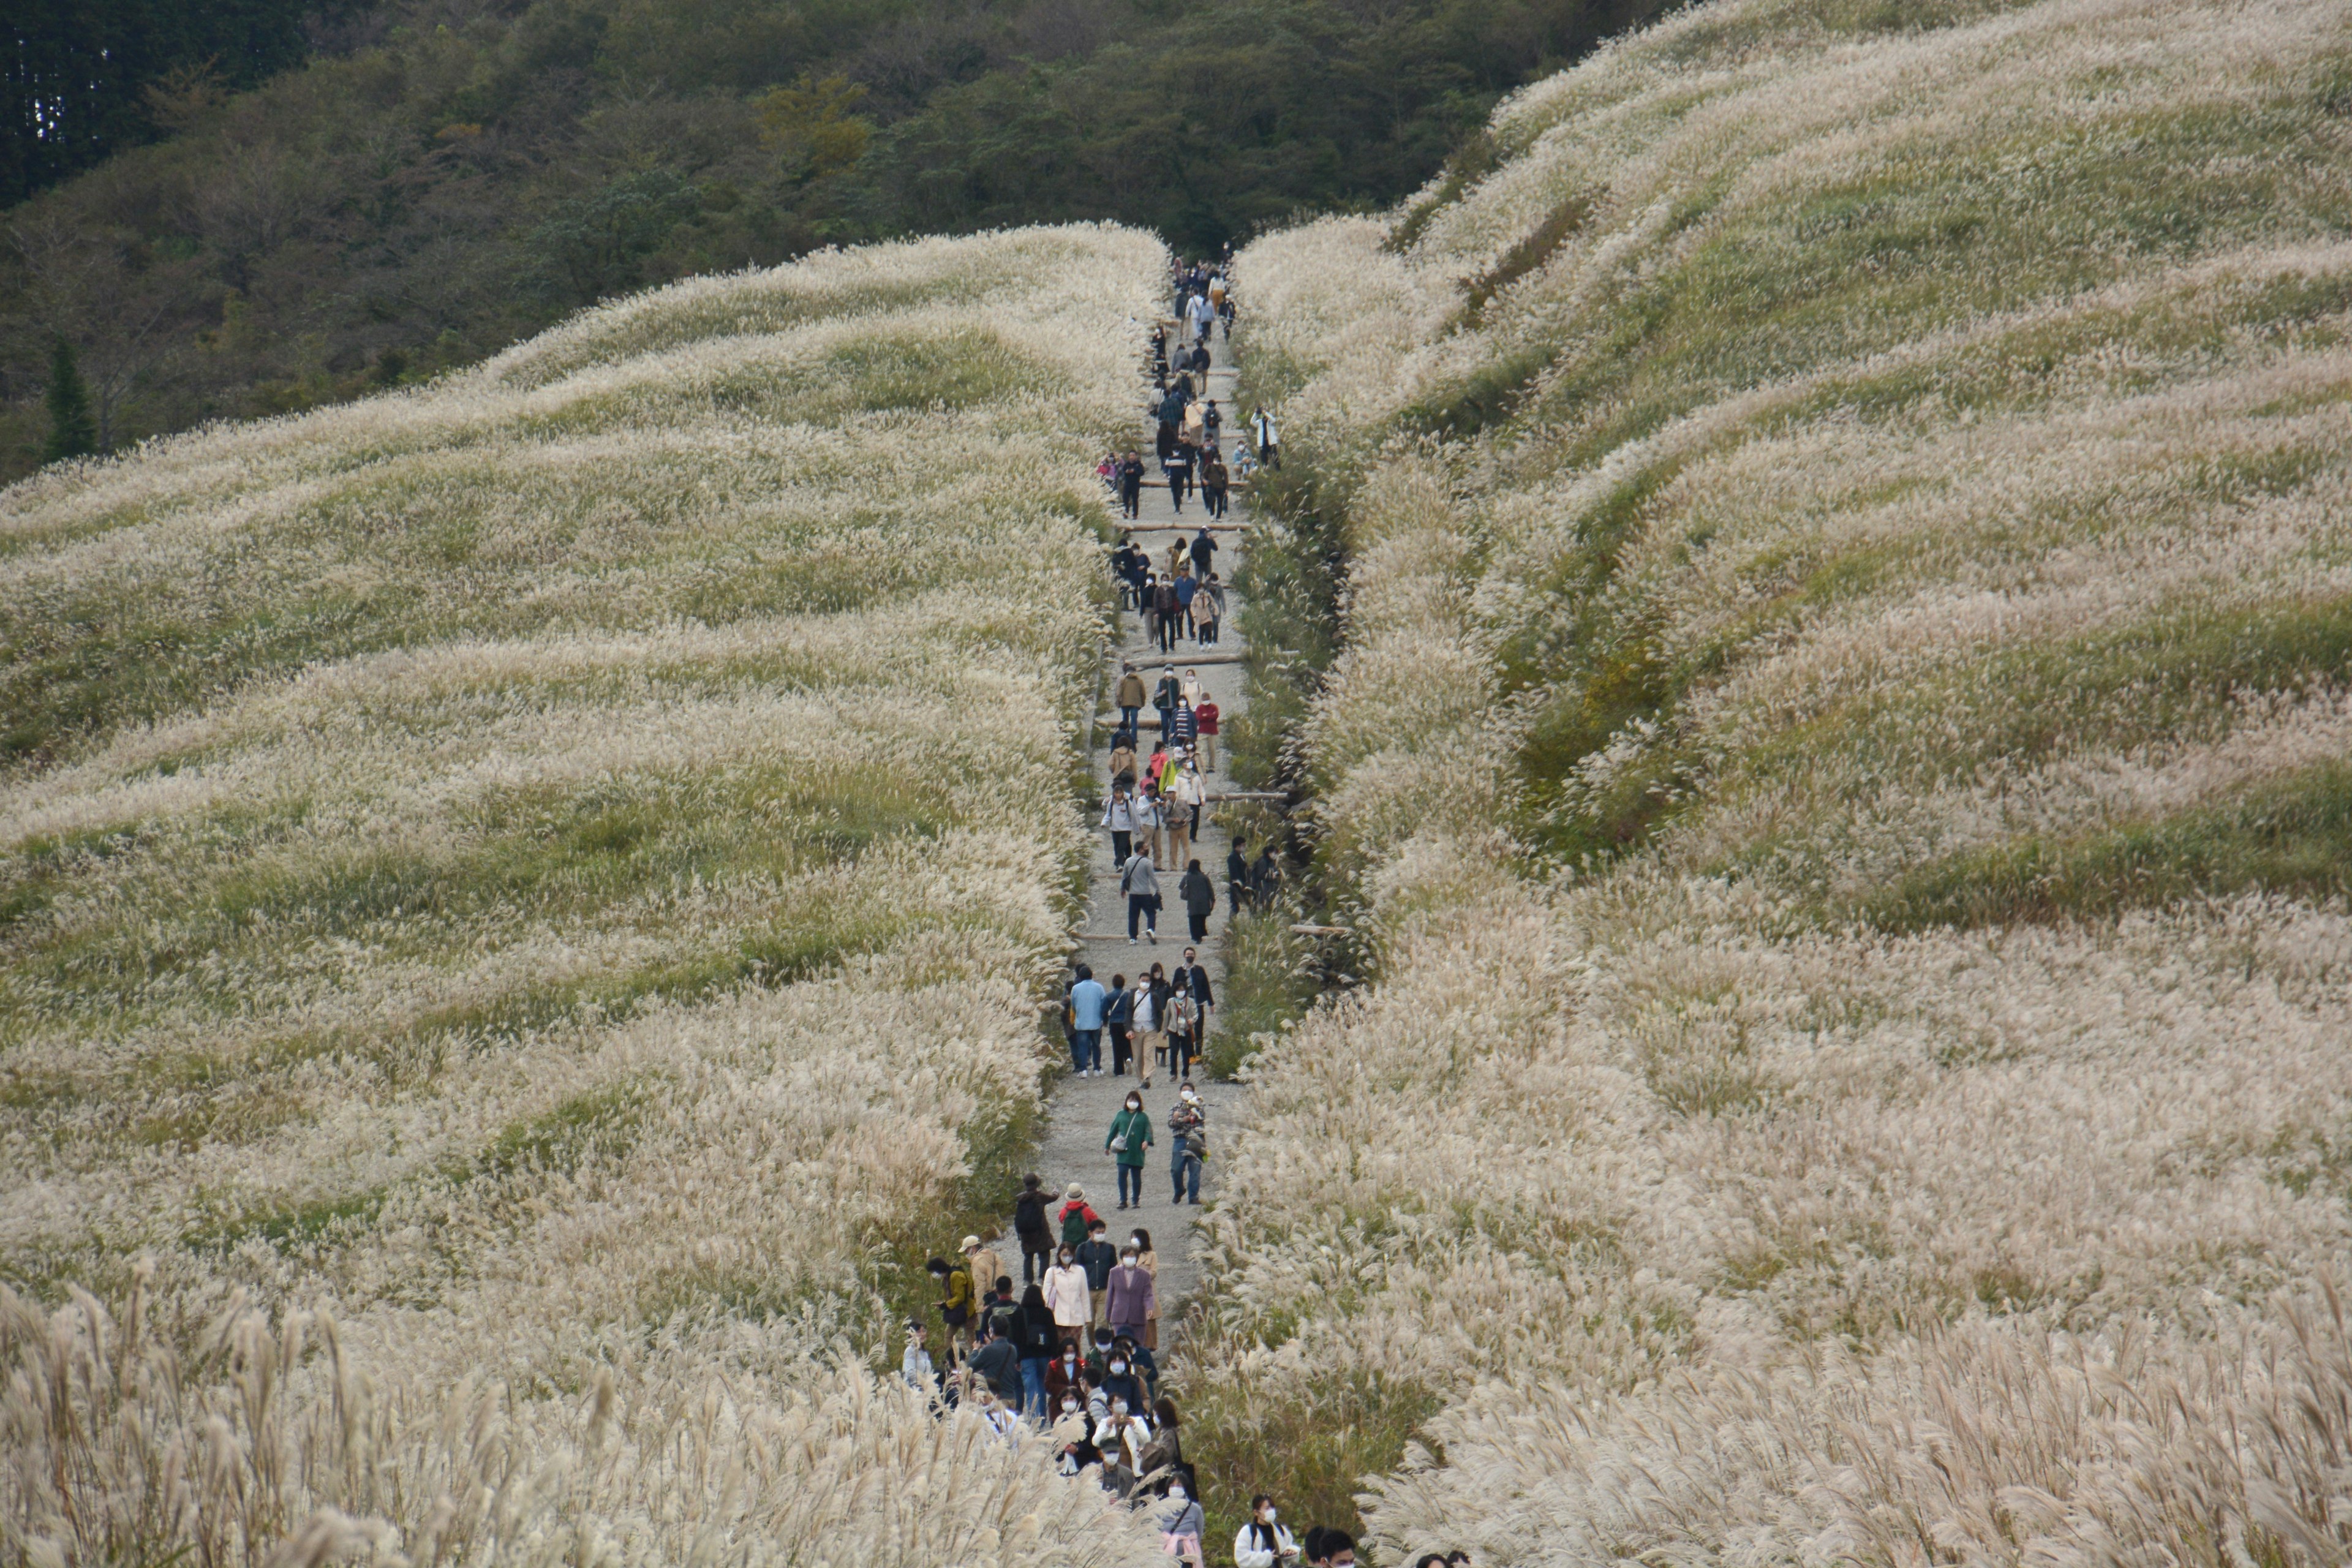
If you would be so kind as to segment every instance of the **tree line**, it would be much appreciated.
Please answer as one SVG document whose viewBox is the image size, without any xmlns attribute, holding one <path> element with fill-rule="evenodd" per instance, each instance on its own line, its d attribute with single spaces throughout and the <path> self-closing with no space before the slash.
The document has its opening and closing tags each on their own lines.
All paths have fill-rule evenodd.
<svg viewBox="0 0 2352 1568">
<path fill-rule="evenodd" d="M 1427 180 L 1502 94 L 1663 9 L 1671 0 L 347 0 L 338 8 L 252 0 L 173 8 L 162 0 L 96 0 L 21 27 L 9 195 L 34 191 L 0 217 L 0 479 L 19 476 L 56 449 L 48 389 L 68 359 L 95 448 L 211 420 L 287 412 L 417 381 L 480 358 L 597 300 L 694 273 L 776 263 L 824 244 L 1098 216 L 1151 227 L 1196 254 L 1303 211 L 1386 205 Z M 110 41 L 149 10 L 188 16 L 127 54 Z M 73 129 L 25 150 L 24 126 L 71 97 Z"/>
</svg>

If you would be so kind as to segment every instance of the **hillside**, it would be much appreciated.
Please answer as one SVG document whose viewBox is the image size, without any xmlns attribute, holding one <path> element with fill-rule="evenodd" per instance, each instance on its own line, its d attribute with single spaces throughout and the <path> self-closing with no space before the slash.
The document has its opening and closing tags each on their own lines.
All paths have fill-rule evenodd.
<svg viewBox="0 0 2352 1568">
<path fill-rule="evenodd" d="M 893 1366 L 926 1251 L 1001 1212 L 1040 1110 L 1040 1006 L 1060 968 L 1089 848 L 1072 784 L 1111 625 L 1093 455 L 1133 421 L 1137 365 L 1166 254 L 1133 231 L 1080 226 L 832 253 L 784 269 L 685 284 L 598 310 L 434 387 L 158 444 L 121 461 L 56 468 L 0 495 L 1 715 L 25 754 L 0 788 L 0 1355 L 1 1523 L 12 1559 L 51 1563 L 432 1560 L 1144 1563 L 1158 1540 L 970 1415 L 943 1421 L 863 1365 Z"/>
<path fill-rule="evenodd" d="M 1266 1451 L 1289 1456 L 1286 1517 L 1330 1517 L 1369 1472 L 1364 1516 L 1391 1553 L 1463 1545 L 1480 1562 L 2341 1562 L 2352 1352 L 2336 1295 L 2352 1241 L 2351 1121 L 2352 520 L 2352 24 L 2340 5 L 2104 0 L 1875 7 L 1823 0 L 1724 0 L 1670 20 L 1513 98 L 1450 172 L 1386 217 L 1329 219 L 1262 239 L 1241 255 L 1249 392 L 1284 412 L 1288 538 L 1255 540 L 1251 590 L 1319 605 L 1340 643 L 1318 689 L 1265 636 L 1258 710 L 1303 713 L 1284 763 L 1307 793 L 1311 905 L 1356 933 L 1325 965 L 1368 980 L 1265 1044 L 1226 1181 L 1194 1439 L 1229 1489 Z"/>
<path fill-rule="evenodd" d="M 1345 0 L 1171 5 L 1165 0 L 251 0 L 197 7 L 109 0 L 46 16 L 0 92 L 19 151 L 54 129 L 49 158 L 0 158 L 0 200 L 113 148 L 116 153 L 0 217 L 0 482 L 37 464 L 51 427 L 40 404 L 58 337 L 80 354 L 101 450 L 206 421 L 289 412 L 406 384 L 472 363 L 594 301 L 682 277 L 773 264 L 826 245 L 1045 221 L 1113 219 L 1153 229 L 1193 255 L 1302 209 L 1382 205 L 1417 187 L 1501 95 L 1660 9 L 1665 0 L 1414 0 L 1372 7 Z"/>
</svg>

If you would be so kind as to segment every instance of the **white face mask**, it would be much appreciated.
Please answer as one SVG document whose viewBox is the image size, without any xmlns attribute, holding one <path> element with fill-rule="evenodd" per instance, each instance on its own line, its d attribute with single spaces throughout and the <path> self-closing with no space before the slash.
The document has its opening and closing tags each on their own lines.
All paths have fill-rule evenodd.
<svg viewBox="0 0 2352 1568">
<path fill-rule="evenodd" d="M 1066 1397 L 1062 1406 L 1066 1413 L 1075 1413 L 1078 1407 L 1078 1402 L 1074 1398 Z"/>
<path fill-rule="evenodd" d="M 1169 1500 L 1181 1503 L 1187 1500 L 1187 1493 L 1181 1486 L 1171 1486 L 1168 1491 Z"/>
<path fill-rule="evenodd" d="M 1109 1372 L 1114 1374 L 1123 1374 L 1127 1370 L 1127 1363 L 1123 1361 L 1111 1361 L 1108 1367 Z"/>
<path fill-rule="evenodd" d="M 1271 1524 L 1275 1522 L 1276 1518 L 1276 1510 L 1269 1505 L 1264 1511 L 1262 1517 L 1266 1523 Z"/>
<path fill-rule="evenodd" d="M 1112 1413 L 1115 1416 L 1123 1417 L 1128 1414 L 1125 1401 L 1115 1401 L 1112 1407 Z"/>
<path fill-rule="evenodd" d="M 1131 1112 L 1139 1110 L 1139 1101 L 1135 1100 L 1129 1100 L 1127 1103 L 1126 1109 Z"/>
</svg>

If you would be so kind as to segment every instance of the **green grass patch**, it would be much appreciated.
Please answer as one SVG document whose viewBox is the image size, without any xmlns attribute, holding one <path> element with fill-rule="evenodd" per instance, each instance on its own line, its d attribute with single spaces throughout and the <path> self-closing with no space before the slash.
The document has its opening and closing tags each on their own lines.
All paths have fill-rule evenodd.
<svg viewBox="0 0 2352 1568">
<path fill-rule="evenodd" d="M 2330 762 L 2263 784 L 2232 801 L 2074 837 L 2032 837 L 1946 858 L 1914 871 L 1883 891 L 1861 900 L 1852 912 L 1883 930 L 1906 931 L 1942 926 L 1974 927 L 2111 914 L 2203 895 L 2224 895 L 2255 889 L 2322 899 L 2352 893 L 2352 763 Z"/>
</svg>

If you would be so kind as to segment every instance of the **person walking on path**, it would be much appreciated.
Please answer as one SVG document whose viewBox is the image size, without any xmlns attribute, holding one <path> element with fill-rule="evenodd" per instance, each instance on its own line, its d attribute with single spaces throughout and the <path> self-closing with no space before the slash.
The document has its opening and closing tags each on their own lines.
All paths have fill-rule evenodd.
<svg viewBox="0 0 2352 1568">
<path fill-rule="evenodd" d="M 1091 1323 L 1097 1329 L 1106 1325 L 1106 1297 L 1109 1278 L 1118 1260 L 1118 1250 L 1108 1241 L 1107 1222 L 1097 1217 L 1090 1223 L 1088 1239 L 1075 1252 L 1075 1260 L 1087 1273 L 1090 1293 Z"/>
<path fill-rule="evenodd" d="M 1160 832 L 1164 825 L 1164 810 L 1155 784 L 1147 778 L 1131 805 L 1131 812 L 1137 826 L 1138 837 L 1133 847 L 1136 852 L 1143 854 L 1153 861 L 1155 869 L 1165 868 L 1160 865 L 1161 858 Z"/>
<path fill-rule="evenodd" d="M 1196 619 L 1201 614 L 1198 602 L 1205 599 L 1207 605 L 1207 643 L 1213 645 L 1221 642 L 1221 626 L 1227 610 L 1225 589 L 1217 573 L 1212 568 L 1196 596 Z"/>
<path fill-rule="evenodd" d="M 1172 714 L 1173 729 L 1169 740 L 1171 750 L 1180 752 L 1191 750 L 1196 742 L 1196 721 L 1190 702 L 1181 699 Z"/>
<path fill-rule="evenodd" d="M 1108 1005 L 1106 1014 L 1106 1031 L 1111 1042 L 1112 1060 L 1111 1076 L 1125 1076 L 1132 1053 L 1133 998 L 1123 975 L 1115 974 L 1112 980 Z"/>
<path fill-rule="evenodd" d="M 1172 579 L 1160 579 L 1153 589 L 1153 633 L 1160 650 L 1163 655 L 1172 653 L 1179 627 L 1180 606 Z"/>
<path fill-rule="evenodd" d="M 1180 895 L 1186 908 L 1192 940 L 1197 942 L 1205 940 L 1209 920 L 1217 900 L 1213 885 L 1203 871 L 1199 858 L 1192 858 L 1180 885 Z"/>
<path fill-rule="evenodd" d="M 1048 1272 L 1043 1292 L 1061 1341 L 1082 1346 L 1092 1322 L 1092 1300 L 1085 1269 L 1075 1262 L 1075 1249 L 1066 1244 L 1058 1249 L 1056 1266 Z"/>
<path fill-rule="evenodd" d="M 1130 449 L 1118 466 L 1116 476 L 1119 498 L 1124 517 L 1130 521 L 1139 521 L 1140 490 L 1145 474 L 1145 468 L 1138 451 Z"/>
<path fill-rule="evenodd" d="M 1220 712 L 1213 700 L 1204 693 L 1202 700 L 1193 708 L 1193 714 L 1199 750 L 1204 773 L 1215 773 L 1216 747 Z M 1213 619 L 1209 624 L 1210 641 L 1214 642 L 1216 622 Z"/>
<path fill-rule="evenodd" d="M 1280 468 L 1278 431 L 1276 423 L 1261 404 L 1253 415 L 1252 428 L 1258 463 L 1269 471 Z"/>
<path fill-rule="evenodd" d="M 1150 1081 L 1150 1068 L 1155 1049 L 1164 1050 L 1164 1037 L 1159 1033 L 1160 1007 L 1147 975 L 1139 974 L 1130 994 L 1134 1032 L 1132 1045 L 1137 1073 L 1143 1086 L 1149 1088 Z"/>
<path fill-rule="evenodd" d="M 1142 1170 L 1154 1137 L 1151 1121 L 1139 1092 L 1129 1091 L 1123 1109 L 1113 1119 L 1106 1139 L 1105 1152 L 1114 1155 L 1118 1166 L 1121 1210 L 1131 1206 L 1141 1206 L 1143 1195 Z"/>
<path fill-rule="evenodd" d="M 1029 1284 L 1021 1298 L 1019 1324 L 1016 1334 L 1024 1396 L 1024 1413 L 1042 1422 L 1048 1419 L 1046 1375 L 1060 1343 L 1058 1327 L 1038 1284 Z"/>
<path fill-rule="evenodd" d="M 1213 439 L 1203 447 L 1200 464 L 1199 482 L 1203 509 L 1209 518 L 1220 520 L 1227 516 L 1230 474 Z"/>
<path fill-rule="evenodd" d="M 1195 1032 L 1198 1011 L 1187 989 L 1171 984 L 1167 1017 L 1169 1064 L 1171 1074 L 1181 1079 L 1187 1075 L 1195 1047 Z"/>
<path fill-rule="evenodd" d="M 1179 966 L 1171 979 L 1172 985 L 1189 992 L 1196 1005 L 1196 1050 L 1205 1055 L 1209 1019 L 1216 1003 L 1209 973 L 1199 962 L 1195 949 L 1187 946 Z"/>
<path fill-rule="evenodd" d="M 1209 575 L 1218 546 L 1204 521 L 1190 542 L 1188 552 L 1195 576 L 1205 582 Z"/>
<path fill-rule="evenodd" d="M 1066 1202 L 1061 1211 L 1059 1223 L 1061 1247 L 1073 1252 L 1086 1238 L 1090 1225 L 1098 1217 L 1085 1199 L 1082 1187 L 1072 1183 L 1066 1190 Z"/>
<path fill-rule="evenodd" d="M 1082 963 L 1076 969 L 1076 977 L 1068 994 L 1069 1021 L 1072 1033 L 1072 1055 L 1075 1071 L 1083 1076 L 1101 1077 L 1101 1038 L 1108 996 L 1103 986 L 1093 979 L 1091 968 Z"/>
<path fill-rule="evenodd" d="M 1157 1312 L 1154 1277 L 1139 1266 L 1138 1250 L 1132 1242 L 1118 1252 L 1117 1265 L 1108 1272 L 1105 1310 L 1108 1324 L 1116 1334 L 1127 1335 L 1141 1342 L 1145 1322 Z"/>
<path fill-rule="evenodd" d="M 1140 708 L 1145 705 L 1148 694 L 1146 685 L 1131 662 L 1122 664 L 1122 674 L 1115 691 L 1115 702 L 1120 711 L 1120 729 L 1130 737 L 1136 733 Z"/>
<path fill-rule="evenodd" d="M 1182 684 L 1171 663 L 1163 665 L 1162 673 L 1152 693 L 1152 702 L 1159 714 L 1162 744 L 1166 744 L 1173 733 L 1173 713 L 1182 696 Z"/>
<path fill-rule="evenodd" d="M 1145 1320 L 1143 1332 L 1137 1342 L 1142 1346 L 1156 1351 L 1158 1347 L 1159 1303 L 1156 1282 L 1159 1262 L 1149 1231 L 1139 1226 L 1132 1233 L 1130 1240 L 1137 1253 L 1137 1265 L 1154 1277 L 1155 1286 L 1152 1306 Z"/>
<path fill-rule="evenodd" d="M 1123 728 L 1114 732 L 1108 761 L 1110 781 L 1115 788 L 1123 787 L 1131 794 L 1135 786 L 1138 765 L 1134 736 L 1129 729 Z"/>
<path fill-rule="evenodd" d="M 1197 1205 L 1199 1202 L 1199 1182 L 1206 1150 L 1205 1110 L 1193 1086 L 1188 1082 L 1180 1089 L 1177 1102 L 1170 1112 L 1169 1124 L 1171 1139 L 1171 1175 L 1174 1190 L 1171 1204 Z"/>
<path fill-rule="evenodd" d="M 1234 1568 L 1297 1568 L 1302 1553 L 1287 1529 L 1277 1521 L 1277 1510 L 1271 1497 L 1261 1493 L 1251 1500 L 1250 1517 L 1237 1533 L 1234 1545 Z"/>
<path fill-rule="evenodd" d="M 1023 1284 L 1039 1282 L 1051 1265 L 1053 1244 L 1048 1217 L 1049 1200 L 1034 1173 L 1024 1176 L 1023 1191 L 1016 1201 L 1013 1228 L 1023 1254 Z"/>
<path fill-rule="evenodd" d="M 1115 784 L 1111 799 L 1106 805 L 1100 825 L 1110 833 L 1114 864 L 1123 864 L 1131 853 L 1135 825 L 1132 803 L 1127 786 Z M 1132 764 L 1132 752 L 1129 753 L 1130 768 Z"/>
<path fill-rule="evenodd" d="M 1129 944 L 1135 944 L 1139 921 L 1142 924 L 1151 942 L 1156 944 L 1156 921 L 1160 902 L 1159 884 L 1150 857 L 1139 850 L 1130 857 L 1122 874 L 1120 886 L 1128 900 Z"/>
</svg>

